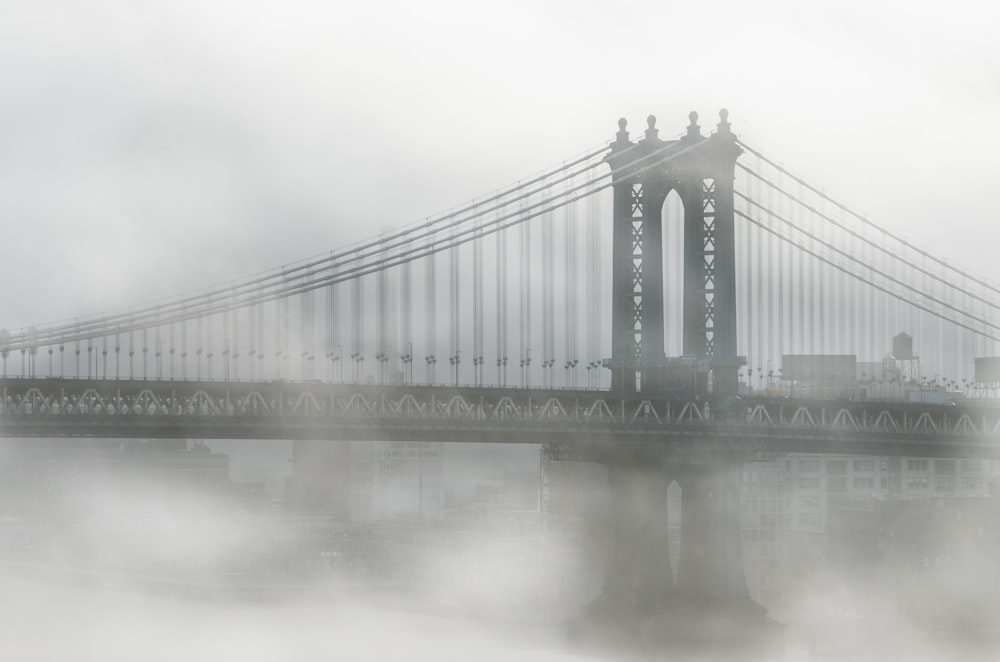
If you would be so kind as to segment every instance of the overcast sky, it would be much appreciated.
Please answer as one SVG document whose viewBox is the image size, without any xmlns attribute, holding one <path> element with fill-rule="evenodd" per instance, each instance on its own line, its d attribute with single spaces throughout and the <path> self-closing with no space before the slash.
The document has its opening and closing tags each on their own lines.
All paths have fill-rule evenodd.
<svg viewBox="0 0 1000 662">
<path fill-rule="evenodd" d="M 657 114 L 662 137 L 683 131 L 688 110 L 697 109 L 710 129 L 721 106 L 729 108 L 734 130 L 745 140 L 874 219 L 999 283 L 1000 216 L 994 203 L 1000 150 L 1000 11 L 987 2 L 694 3 L 633 2 L 625 12 L 606 2 L 362 2 L 287 0 L 169 0 L 0 0 L 0 278 L 4 282 L 1 326 L 14 328 L 141 302 L 297 260 L 451 207 L 612 139 L 618 116 L 626 116 L 636 136 L 647 114 Z"/>
</svg>

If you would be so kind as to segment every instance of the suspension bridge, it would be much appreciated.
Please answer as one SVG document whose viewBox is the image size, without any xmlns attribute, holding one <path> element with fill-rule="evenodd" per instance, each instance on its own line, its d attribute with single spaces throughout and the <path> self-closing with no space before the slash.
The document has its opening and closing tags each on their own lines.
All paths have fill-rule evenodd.
<svg viewBox="0 0 1000 662">
<path fill-rule="evenodd" d="M 624 119 L 611 145 L 587 151 L 558 166 L 439 215 L 323 255 L 214 287 L 122 310 L 0 333 L 3 400 L 0 435 L 48 435 L 346 438 L 474 438 L 507 442 L 657 437 L 680 442 L 704 434 L 763 450 L 910 450 L 922 453 L 993 452 L 1000 429 L 996 377 L 976 375 L 976 361 L 998 355 L 1000 289 L 852 210 L 736 137 L 723 110 L 715 131 L 705 136 L 693 112 L 687 130 L 669 141 L 660 138 L 652 116 L 640 140 L 631 141 Z M 892 356 L 889 340 L 898 330 L 911 333 L 922 356 Z M 785 363 L 813 358 L 810 374 L 793 374 Z M 836 358 L 855 357 L 846 370 Z"/>
<path fill-rule="evenodd" d="M 606 462 L 609 468 L 615 528 L 604 593 L 581 619 L 579 633 L 625 606 L 667 604 L 675 594 L 734 609 L 734 620 L 761 626 L 761 617 L 748 603 L 740 549 L 740 467 L 757 453 L 797 452 L 1000 457 L 1000 341 L 1000 289 L 860 213 L 736 136 L 723 109 L 713 130 L 705 135 L 694 112 L 682 133 L 663 140 L 652 115 L 636 141 L 622 118 L 613 140 L 509 186 L 443 213 L 343 248 L 228 283 L 119 310 L 0 333 L 0 435 L 51 436 L 427 440 L 544 443 L 547 454 Z M 662 518 L 663 486 L 676 479 L 683 491 L 681 556 L 676 581 L 649 532 Z"/>
</svg>

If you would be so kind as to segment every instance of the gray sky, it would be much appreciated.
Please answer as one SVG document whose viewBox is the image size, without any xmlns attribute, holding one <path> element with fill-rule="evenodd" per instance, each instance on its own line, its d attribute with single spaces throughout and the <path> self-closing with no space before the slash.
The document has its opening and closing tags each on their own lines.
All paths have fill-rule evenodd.
<svg viewBox="0 0 1000 662">
<path fill-rule="evenodd" d="M 135 303 L 278 266 L 452 207 L 611 139 L 618 116 L 628 117 L 635 136 L 649 112 L 658 115 L 663 137 L 682 131 L 689 109 L 700 110 L 705 128 L 715 125 L 717 108 L 726 106 L 739 136 L 879 222 L 999 283 L 997 217 L 993 201 L 1000 149 L 1000 47 L 994 35 L 1000 12 L 981 2 L 907 2 L 631 3 L 626 13 L 605 2 L 364 2 L 252 1 L 0 0 L 0 277 L 5 282 L 1 326 L 15 328 Z"/>
</svg>

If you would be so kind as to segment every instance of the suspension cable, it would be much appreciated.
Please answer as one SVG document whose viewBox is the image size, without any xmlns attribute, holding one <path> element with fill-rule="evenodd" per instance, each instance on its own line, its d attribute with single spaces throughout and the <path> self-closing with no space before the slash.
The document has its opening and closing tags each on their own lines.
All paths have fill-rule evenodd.
<svg viewBox="0 0 1000 662">
<path fill-rule="evenodd" d="M 937 311 L 918 303 L 913 302 L 907 299 L 872 280 L 849 270 L 826 257 L 798 243 L 739 210 L 735 210 L 735 214 L 780 240 L 842 272 L 859 281 L 893 298 L 900 299 L 905 303 L 971 332 L 976 335 L 996 341 L 1000 341 L 1000 336 L 996 336 L 954 319 L 948 317 Z"/>
<path fill-rule="evenodd" d="M 904 238 L 882 227 L 829 196 L 823 191 L 790 172 L 782 166 L 768 158 L 742 141 L 737 139 L 737 144 L 766 163 L 788 176 L 809 190 L 860 221 L 867 226 L 891 239 L 916 252 L 922 256 L 955 273 L 965 278 L 972 279 L 996 294 L 1000 294 L 1000 288 L 993 286 L 982 279 L 960 269 L 949 262 L 937 256 L 914 245 Z M 736 166 L 743 167 L 740 163 Z"/>
<path fill-rule="evenodd" d="M 839 248 L 822 239 L 812 232 L 803 229 L 781 215 L 777 214 L 753 201 L 751 204 L 783 224 L 804 235 L 816 243 L 865 268 L 877 275 L 937 304 L 984 325 L 1000 331 L 1000 325 L 957 307 L 932 295 L 922 291 L 915 286 L 902 281 L 891 273 L 877 267 L 849 252 Z M 748 198 L 743 194 L 736 191 L 735 195 L 743 199 Z"/>
</svg>

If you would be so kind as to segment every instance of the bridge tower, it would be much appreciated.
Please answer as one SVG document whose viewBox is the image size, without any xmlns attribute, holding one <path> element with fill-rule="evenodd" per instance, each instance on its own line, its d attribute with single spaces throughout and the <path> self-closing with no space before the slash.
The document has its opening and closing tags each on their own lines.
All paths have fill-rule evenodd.
<svg viewBox="0 0 1000 662">
<path fill-rule="evenodd" d="M 740 359 L 737 355 L 734 212 L 734 166 L 742 151 L 729 127 L 728 111 L 722 109 L 715 134 L 702 136 L 697 113 L 690 113 L 686 135 L 677 140 L 665 141 L 659 138 L 655 117 L 650 115 L 644 137 L 636 142 L 630 141 L 625 118 L 619 120 L 619 129 L 606 160 L 613 172 L 613 287 L 612 356 L 607 365 L 612 371 L 612 389 L 622 394 L 653 393 L 664 388 L 667 359 L 664 352 L 663 259 L 662 206 L 670 191 L 678 192 L 684 208 L 683 323 L 683 354 L 704 361 L 712 370 L 712 394 L 720 400 L 737 394 Z"/>
<path fill-rule="evenodd" d="M 658 651 L 706 651 L 709 647 L 726 648 L 728 658 L 740 650 L 759 660 L 777 639 L 761 608 L 750 600 L 743 569 L 740 500 L 743 464 L 748 457 L 708 435 L 680 448 L 654 442 L 615 446 L 603 457 L 608 473 L 612 530 L 602 592 L 570 626 L 570 639 L 582 647 L 627 644 Z M 697 395 L 708 394 L 711 374 L 711 398 L 725 406 L 738 394 L 738 371 L 744 361 L 737 356 L 734 185 L 736 159 L 742 154 L 723 108 L 715 134 L 703 136 L 694 111 L 685 135 L 675 141 L 660 140 L 654 116 L 648 117 L 644 138 L 631 142 L 624 118 L 606 160 L 613 174 L 612 357 L 606 364 L 612 371 L 612 390 L 623 396 L 654 396 L 672 387 L 671 366 L 665 352 L 665 306 L 662 207 L 670 191 L 677 191 L 683 206 L 683 301 L 680 307 L 683 355 L 694 360 Z M 665 545 L 667 525 L 667 488 L 675 480 L 681 491 L 681 535 L 676 577 L 672 576 L 669 547 Z"/>
</svg>

